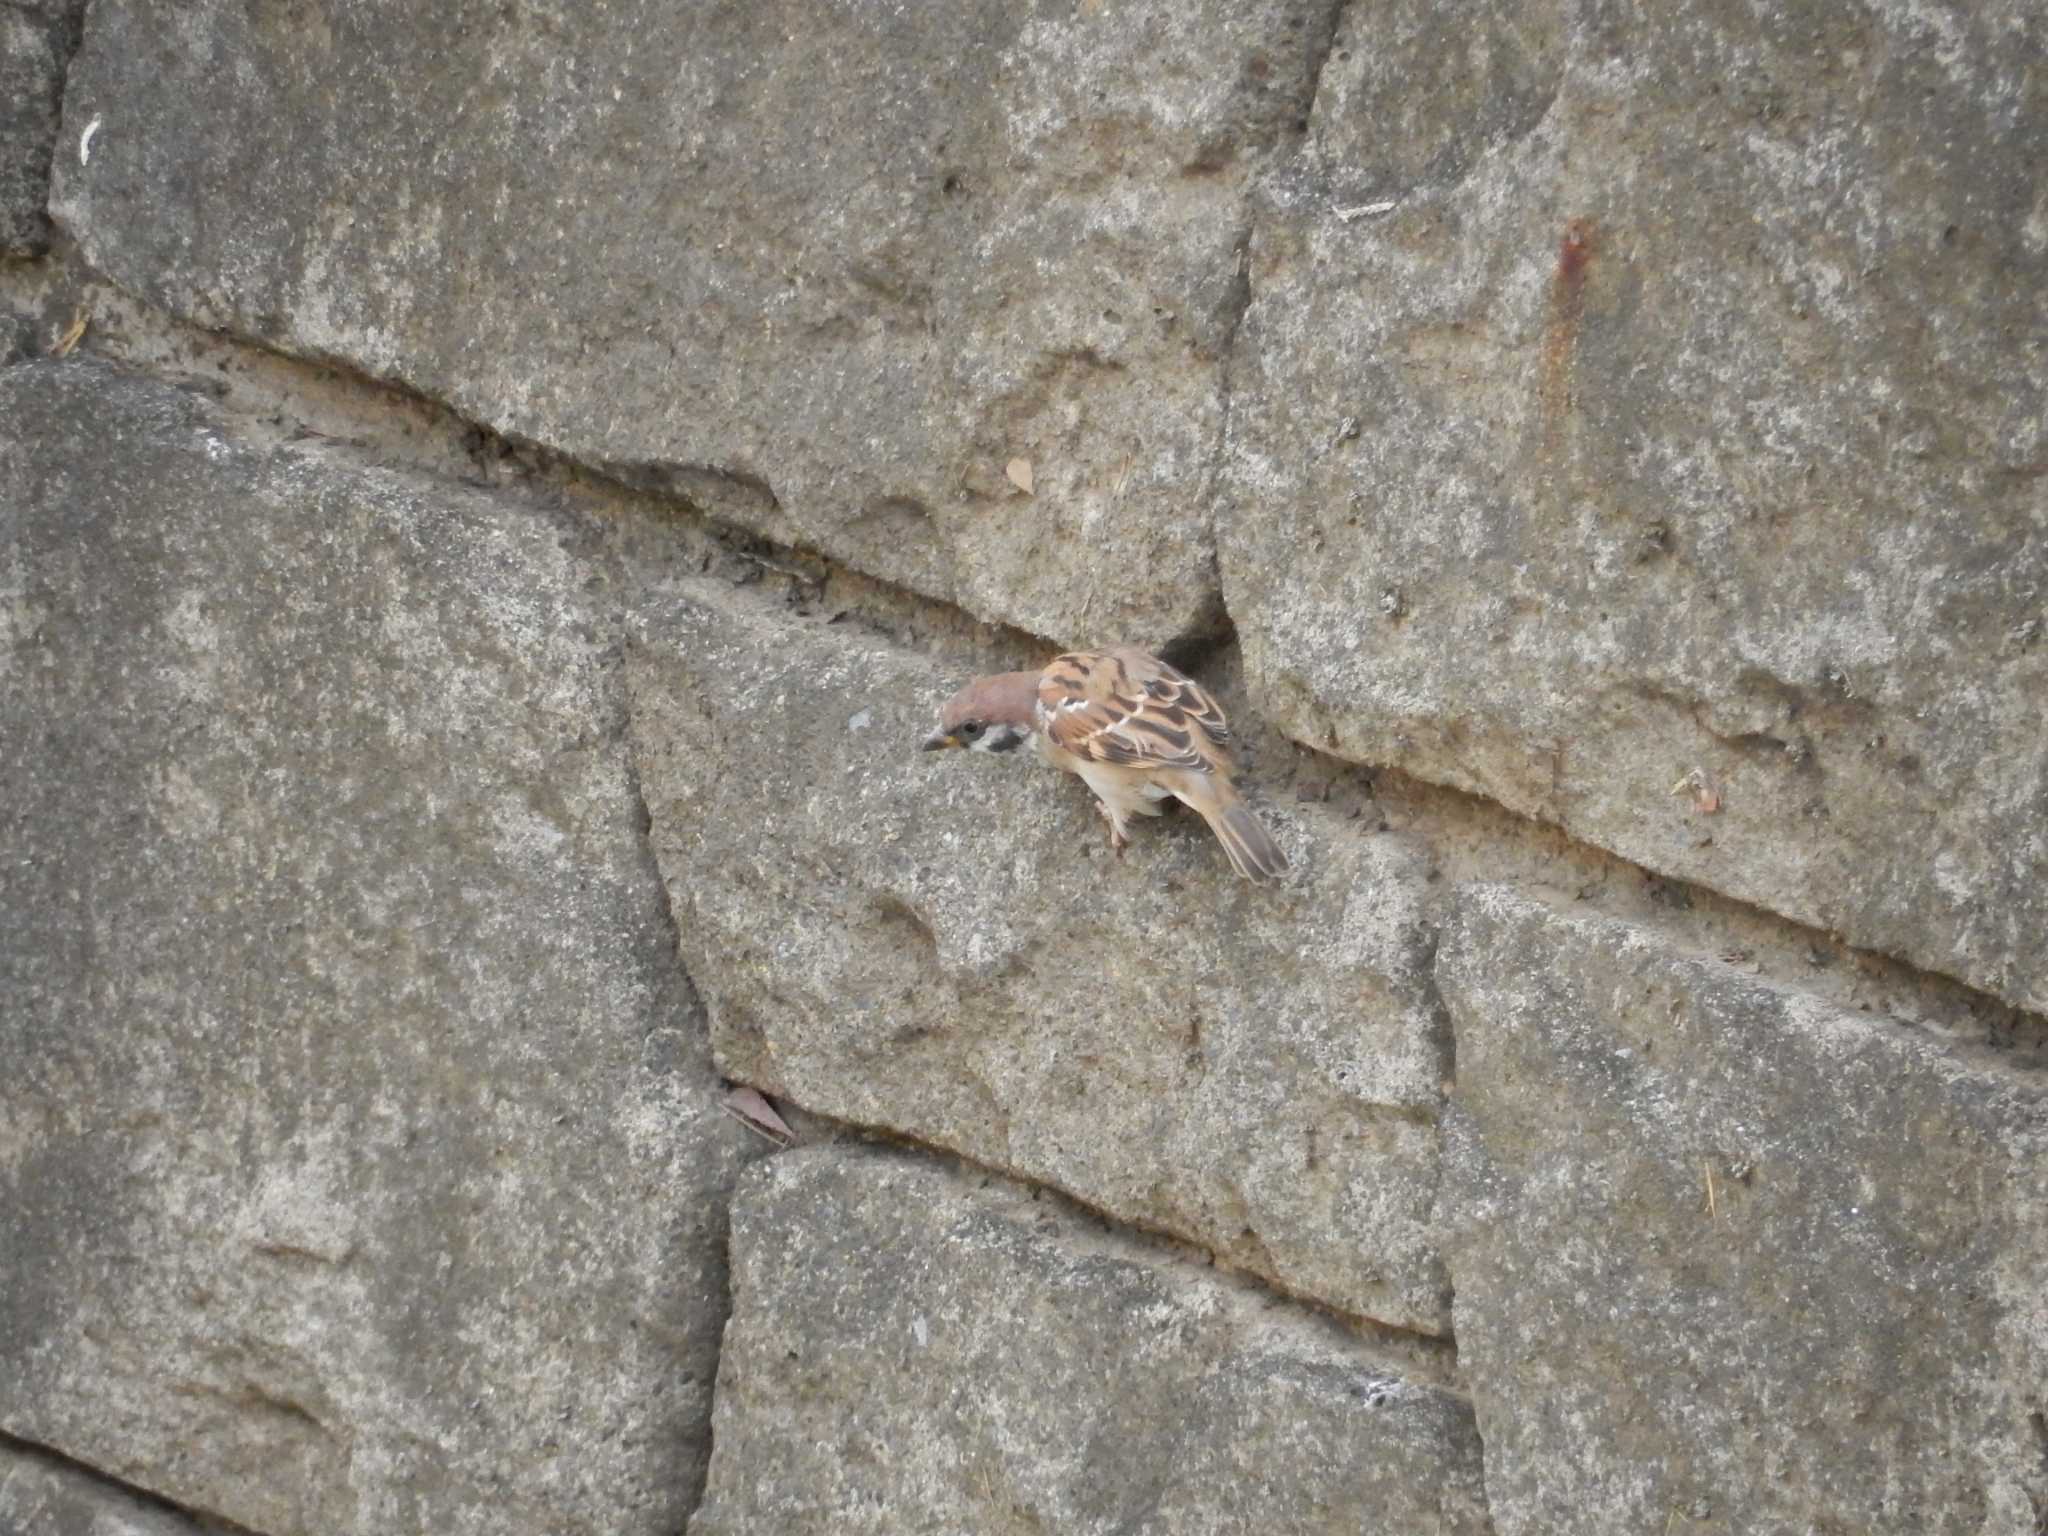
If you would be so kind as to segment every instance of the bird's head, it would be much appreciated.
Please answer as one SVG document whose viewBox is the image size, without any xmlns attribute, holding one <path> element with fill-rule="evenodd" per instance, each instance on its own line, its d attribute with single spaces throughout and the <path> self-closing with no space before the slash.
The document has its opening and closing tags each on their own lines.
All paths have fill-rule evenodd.
<svg viewBox="0 0 2048 1536">
<path fill-rule="evenodd" d="M 938 728 L 921 743 L 924 751 L 937 751 L 955 748 L 994 753 L 1009 752 L 1027 741 L 1035 725 L 1036 694 L 1039 672 L 1013 672 L 977 678 L 953 695 L 942 708 Z"/>
</svg>

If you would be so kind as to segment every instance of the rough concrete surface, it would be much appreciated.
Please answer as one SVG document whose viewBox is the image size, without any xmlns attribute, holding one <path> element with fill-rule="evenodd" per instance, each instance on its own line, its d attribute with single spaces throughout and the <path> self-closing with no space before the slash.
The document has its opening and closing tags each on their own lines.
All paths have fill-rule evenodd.
<svg viewBox="0 0 2048 1536">
<path fill-rule="evenodd" d="M 716 1111 L 701 1015 L 680 973 L 623 743 L 617 644 L 586 527 L 463 492 L 241 439 L 190 396 L 87 363 L 25 365 L 0 374 L 0 990 L 0 1210 L 0 1429 L 261 1532 L 672 1531 L 687 1513 L 700 1472 L 723 1294 L 723 1203 L 747 1137 Z"/>
<path fill-rule="evenodd" d="M 1005 1184 L 874 1151 L 818 1149 L 772 1159 L 744 1178 L 733 1216 L 734 1310 L 721 1363 L 714 1458 L 706 1497 L 691 1534 L 1040 1530 L 1076 1533 L 1486 1532 L 1477 1437 L 1462 1399 L 1402 1374 L 1332 1325 L 1152 1253 Z"/>
<path fill-rule="evenodd" d="M 1630 858 L 2042 1009 L 2048 1000 L 2048 741 L 2048 481 L 2048 14 L 2029 0 L 1948 10 L 1910 4 L 1729 6 L 1672 2 L 1640 7 L 1359 5 L 1346 11 L 1302 158 L 1268 187 L 1251 250 L 1252 301 L 1239 337 L 1220 533 L 1223 581 L 1258 705 L 1302 742 L 1484 794 Z"/>
<path fill-rule="evenodd" d="M 1043 635 L 1165 638 L 1216 618 L 1207 506 L 1222 424 L 1222 362 L 1242 300 L 1243 190 L 1250 172 L 1295 134 L 1334 0 L 1019 7 L 1000 0 L 936 7 L 600 4 L 337 8 L 310 26 L 297 10 L 101 1 L 71 81 L 65 132 L 105 115 L 92 165 L 62 159 L 57 211 L 95 265 L 180 313 L 410 384 L 497 428 L 695 498 L 722 516 Z"/>
<path fill-rule="evenodd" d="M 1432 1332 L 1445 1326 L 1447 1299 L 1428 1227 L 1445 1038 L 1430 991 L 1422 861 L 1411 847 L 1308 805 L 1262 810 L 1299 869 L 1284 889 L 1242 883 L 1199 820 L 1182 814 L 1138 826 L 1126 857 L 1112 859 L 1086 787 L 1031 757 L 918 751 L 959 675 L 847 625 L 782 617 L 706 582 L 647 605 L 628 668 L 639 768 L 688 966 L 707 1003 L 722 1069 L 822 1113 L 937 1143 L 1065 1190 L 1109 1213 L 1201 1242 L 1240 1265 L 1345 1311 Z"/>
<path fill-rule="evenodd" d="M 1488 1502 L 1503 1534 L 1943 1532 L 2033 1536 L 2048 1508 L 2048 1077 L 1957 1058 L 1900 1024 L 1836 1011 L 1646 930 L 1484 885 L 1464 892 L 1437 961 L 1459 1046 L 1443 1188 L 1460 1357 L 1485 1437 Z"/>
<path fill-rule="evenodd" d="M 0 256 L 36 255 L 47 247 L 50 230 L 47 207 L 53 146 L 57 134 L 66 63 L 75 38 L 83 0 L 10 0 L 0 6 Z"/>
</svg>

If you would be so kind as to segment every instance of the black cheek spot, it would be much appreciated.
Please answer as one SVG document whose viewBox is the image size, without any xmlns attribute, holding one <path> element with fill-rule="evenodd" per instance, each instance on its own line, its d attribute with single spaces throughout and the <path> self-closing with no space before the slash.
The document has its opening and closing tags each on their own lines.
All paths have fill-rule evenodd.
<svg viewBox="0 0 2048 1536">
<path fill-rule="evenodd" d="M 1004 732 L 990 739 L 987 745 L 987 750 L 998 753 L 1011 751 L 1023 744 L 1025 737 L 1021 734 L 1010 732 Z"/>
</svg>

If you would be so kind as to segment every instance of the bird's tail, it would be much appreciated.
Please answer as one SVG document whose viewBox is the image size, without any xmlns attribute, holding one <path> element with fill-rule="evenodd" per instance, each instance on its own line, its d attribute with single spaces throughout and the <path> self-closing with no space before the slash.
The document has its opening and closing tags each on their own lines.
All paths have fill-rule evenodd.
<svg viewBox="0 0 2048 1536">
<path fill-rule="evenodd" d="M 1287 861 L 1278 845 L 1250 808 L 1231 793 L 1215 809 L 1204 812 L 1205 820 L 1223 847 L 1233 867 L 1241 877 L 1256 882 L 1266 879 L 1277 879 L 1287 869 Z"/>
</svg>

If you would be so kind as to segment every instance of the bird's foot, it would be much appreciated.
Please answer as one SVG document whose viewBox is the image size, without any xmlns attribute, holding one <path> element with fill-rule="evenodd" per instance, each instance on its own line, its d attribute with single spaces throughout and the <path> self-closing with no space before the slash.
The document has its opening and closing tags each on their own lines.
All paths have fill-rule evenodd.
<svg viewBox="0 0 2048 1536">
<path fill-rule="evenodd" d="M 1129 842 L 1126 830 L 1126 818 L 1105 801 L 1098 798 L 1095 803 L 1097 809 L 1109 826 L 1109 843 L 1115 855 L 1121 858 Z"/>
</svg>

